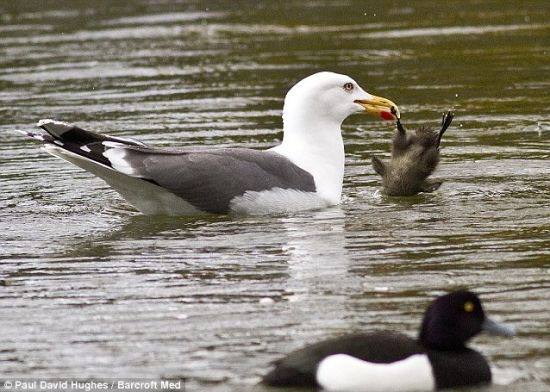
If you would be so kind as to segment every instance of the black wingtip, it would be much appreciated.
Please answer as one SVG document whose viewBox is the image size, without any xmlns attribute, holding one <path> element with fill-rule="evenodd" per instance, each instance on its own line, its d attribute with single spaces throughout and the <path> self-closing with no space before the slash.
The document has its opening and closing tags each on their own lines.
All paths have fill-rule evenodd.
<svg viewBox="0 0 550 392">
<path fill-rule="evenodd" d="M 14 130 L 14 132 L 39 141 L 45 143 L 50 143 L 54 140 L 52 136 L 46 134 L 42 134 L 31 132 L 21 130 L 17 129 L 18 130 Z"/>
<path fill-rule="evenodd" d="M 72 130 L 74 127 L 73 125 L 63 122 L 50 119 L 42 119 L 38 121 L 36 125 L 41 128 L 47 132 L 52 136 L 57 139 L 62 139 L 64 134 Z"/>
</svg>

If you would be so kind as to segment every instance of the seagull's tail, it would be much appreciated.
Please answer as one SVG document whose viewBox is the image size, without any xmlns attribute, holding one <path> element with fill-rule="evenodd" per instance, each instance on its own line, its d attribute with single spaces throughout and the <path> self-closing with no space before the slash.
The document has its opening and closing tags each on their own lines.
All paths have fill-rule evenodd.
<svg viewBox="0 0 550 392">
<path fill-rule="evenodd" d="M 147 157 L 150 150 L 143 144 L 135 140 L 116 137 L 85 130 L 72 125 L 51 120 L 40 120 L 37 125 L 48 133 L 19 132 L 43 143 L 43 149 L 50 154 L 69 162 L 93 174 L 102 179 L 119 193 L 131 204 L 144 213 L 149 214 L 187 214 L 196 213 L 197 209 L 182 199 L 147 178 L 141 177 L 139 172 L 134 172 L 134 169 L 125 158 L 126 153 L 134 153 L 140 157 L 136 159 Z"/>
<path fill-rule="evenodd" d="M 111 168 L 111 164 L 104 154 L 107 149 L 114 147 L 143 147 L 143 144 L 135 140 L 111 136 L 85 130 L 70 124 L 49 119 L 42 119 L 36 125 L 47 132 L 46 134 L 23 131 L 17 131 L 27 136 L 44 143 L 44 150 L 53 155 L 70 161 L 75 164 L 74 159 L 79 157 L 86 160 Z M 67 159 L 67 153 L 71 156 L 72 160 Z"/>
<path fill-rule="evenodd" d="M 138 149 L 145 148 L 144 144 L 130 139 L 115 137 L 85 130 L 69 124 L 51 120 L 40 120 L 37 125 L 48 133 L 38 133 L 23 131 L 17 131 L 43 143 L 43 149 L 48 153 L 71 163 L 99 177 L 112 187 L 134 206 L 140 203 L 134 202 L 139 199 L 139 193 L 143 191 L 155 194 L 160 188 L 141 179 L 127 174 L 116 169 L 111 161 L 106 155 L 112 150 Z"/>
</svg>

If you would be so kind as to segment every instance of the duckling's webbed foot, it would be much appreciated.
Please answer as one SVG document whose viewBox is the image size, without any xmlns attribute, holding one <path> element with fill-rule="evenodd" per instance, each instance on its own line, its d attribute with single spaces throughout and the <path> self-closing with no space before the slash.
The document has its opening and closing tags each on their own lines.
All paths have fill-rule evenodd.
<svg viewBox="0 0 550 392">
<path fill-rule="evenodd" d="M 436 146 L 439 146 L 443 135 L 450 125 L 454 117 L 454 114 L 450 111 L 447 112 L 447 113 L 443 115 L 441 128 L 438 134 L 437 142 Z"/>
<path fill-rule="evenodd" d="M 401 154 L 408 149 L 411 140 L 405 128 L 398 117 L 396 121 L 397 131 L 394 136 L 393 141 L 392 156 L 397 156 Z"/>
<path fill-rule="evenodd" d="M 406 130 L 402 124 L 400 120 L 401 119 L 398 119 L 396 125 L 397 125 L 397 129 L 400 135 L 405 136 L 406 134 Z"/>
<path fill-rule="evenodd" d="M 391 114 L 396 118 L 397 126 L 397 130 L 402 134 L 406 134 L 407 132 L 401 123 L 401 118 L 399 117 L 399 113 L 397 113 L 397 108 L 394 106 L 392 106 L 390 110 Z"/>
</svg>

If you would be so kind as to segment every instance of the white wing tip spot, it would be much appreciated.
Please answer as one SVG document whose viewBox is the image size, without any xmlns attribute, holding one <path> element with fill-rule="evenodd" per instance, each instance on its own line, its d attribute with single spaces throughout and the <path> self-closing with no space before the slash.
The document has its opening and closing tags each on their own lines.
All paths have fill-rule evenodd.
<svg viewBox="0 0 550 392">
<path fill-rule="evenodd" d="M 58 121 L 51 119 L 42 119 L 38 121 L 36 125 L 37 127 L 41 127 L 48 124 L 55 124 L 67 126 L 70 126 L 70 124 L 64 122 Z"/>
</svg>

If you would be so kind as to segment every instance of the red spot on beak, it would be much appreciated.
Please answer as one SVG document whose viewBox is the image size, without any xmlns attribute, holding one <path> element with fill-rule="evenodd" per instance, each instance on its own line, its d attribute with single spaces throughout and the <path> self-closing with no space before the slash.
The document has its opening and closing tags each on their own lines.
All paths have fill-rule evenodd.
<svg viewBox="0 0 550 392">
<path fill-rule="evenodd" d="M 380 117 L 385 120 L 394 120 L 394 115 L 389 112 L 383 112 L 385 111 L 381 112 L 380 113 Z"/>
</svg>

